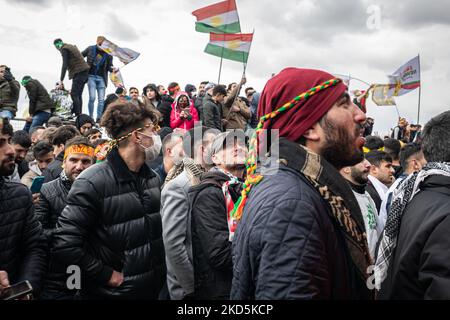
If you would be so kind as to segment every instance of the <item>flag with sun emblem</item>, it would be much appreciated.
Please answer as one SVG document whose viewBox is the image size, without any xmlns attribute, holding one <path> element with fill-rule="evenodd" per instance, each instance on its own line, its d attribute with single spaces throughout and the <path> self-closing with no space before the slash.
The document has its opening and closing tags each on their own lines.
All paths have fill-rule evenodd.
<svg viewBox="0 0 450 320">
<path fill-rule="evenodd" d="M 232 60 L 245 63 L 247 62 L 251 45 L 253 38 L 253 34 L 220 34 L 210 33 L 210 41 L 205 49 L 205 52 L 215 56 L 222 57 L 226 59 Z"/>
<path fill-rule="evenodd" d="M 241 32 L 239 18 L 235 0 L 227 0 L 205 7 L 199 9 L 191 13 L 197 18 L 196 27 L 196 31 L 206 33 L 212 32 L 219 33 L 237 33 Z"/>
</svg>

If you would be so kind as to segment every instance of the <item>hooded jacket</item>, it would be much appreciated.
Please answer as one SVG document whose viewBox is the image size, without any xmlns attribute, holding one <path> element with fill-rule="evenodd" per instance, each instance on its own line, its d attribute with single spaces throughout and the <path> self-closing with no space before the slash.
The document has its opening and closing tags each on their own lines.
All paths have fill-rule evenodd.
<svg viewBox="0 0 450 320">
<path fill-rule="evenodd" d="M 39 167 L 36 161 L 34 161 L 29 164 L 29 171 L 23 175 L 22 179 L 21 177 L 21 182 L 29 188 L 31 187 L 33 179 L 38 176 L 42 176 L 42 172 Z"/>
<path fill-rule="evenodd" d="M 229 239 L 229 234 L 225 201 L 221 185 L 231 179 L 221 172 L 209 172 L 202 175 L 200 185 L 191 187 L 189 191 L 189 198 L 191 205 L 191 221 L 192 243 L 194 274 L 194 282 L 195 288 L 194 295 L 196 299 L 204 300 L 217 299 L 229 299 L 232 279 L 233 275 L 233 268 L 231 246 Z M 233 188 L 229 189 L 232 198 L 235 202 L 239 197 L 241 189 L 237 185 Z"/>
<path fill-rule="evenodd" d="M 186 92 L 179 92 L 176 96 L 175 100 L 172 104 L 172 108 L 170 120 L 170 125 L 172 129 L 180 128 L 187 131 L 193 128 L 195 123 L 199 121 L 199 117 L 197 111 L 194 106 L 192 101 Z M 187 96 L 189 103 L 189 110 L 191 117 L 184 119 L 180 117 L 181 111 L 178 105 L 178 101 L 181 96 Z"/>
</svg>

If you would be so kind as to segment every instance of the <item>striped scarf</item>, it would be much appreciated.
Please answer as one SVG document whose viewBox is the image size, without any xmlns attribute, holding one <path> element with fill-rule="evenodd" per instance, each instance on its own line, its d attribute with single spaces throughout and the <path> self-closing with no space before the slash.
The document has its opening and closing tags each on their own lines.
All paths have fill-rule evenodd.
<svg viewBox="0 0 450 320">
<path fill-rule="evenodd" d="M 383 232 L 382 238 L 374 269 L 376 286 L 378 289 L 386 277 L 390 262 L 395 252 L 395 249 L 397 245 L 397 240 L 400 229 L 402 216 L 408 204 L 409 204 L 416 194 L 420 193 L 420 184 L 427 178 L 434 175 L 441 175 L 450 177 L 450 163 L 444 163 L 430 162 L 419 172 L 411 175 L 403 181 L 397 189 L 393 192 L 392 204 L 389 211 L 385 228 Z"/>
</svg>

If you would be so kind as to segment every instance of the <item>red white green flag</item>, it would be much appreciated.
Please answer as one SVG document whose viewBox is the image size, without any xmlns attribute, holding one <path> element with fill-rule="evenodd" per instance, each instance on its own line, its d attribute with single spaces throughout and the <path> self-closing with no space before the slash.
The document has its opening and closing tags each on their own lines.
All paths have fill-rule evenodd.
<svg viewBox="0 0 450 320">
<path fill-rule="evenodd" d="M 210 41 L 206 47 L 205 52 L 215 56 L 222 57 L 225 59 L 246 63 L 248 59 L 251 43 L 253 38 L 253 34 L 220 34 L 210 33 Z"/>
<path fill-rule="evenodd" d="M 390 87 L 389 94 L 392 96 L 400 96 L 410 92 L 421 86 L 420 85 L 420 64 L 419 55 L 406 63 L 397 70 L 391 75 L 389 77 Z"/>
<path fill-rule="evenodd" d="M 241 32 L 238 14 L 235 0 L 227 0 L 205 7 L 201 8 L 191 13 L 197 18 L 196 27 L 196 31 L 206 33 L 214 32 L 217 33 L 237 33 Z"/>
</svg>

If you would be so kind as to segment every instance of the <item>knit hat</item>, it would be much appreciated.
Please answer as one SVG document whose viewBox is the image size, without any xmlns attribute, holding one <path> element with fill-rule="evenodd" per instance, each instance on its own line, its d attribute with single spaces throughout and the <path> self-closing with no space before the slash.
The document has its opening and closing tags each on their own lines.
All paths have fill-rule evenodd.
<svg viewBox="0 0 450 320">
<path fill-rule="evenodd" d="M 91 123 L 94 127 L 95 124 L 95 121 L 88 115 L 84 114 L 80 114 L 76 119 L 75 121 L 75 125 L 79 131 L 83 125 L 87 123 Z"/>
<path fill-rule="evenodd" d="M 215 87 L 216 85 L 215 83 L 209 82 L 205 87 L 205 92 Z"/>
<path fill-rule="evenodd" d="M 308 99 L 302 101 L 281 115 L 265 123 L 264 129 L 279 129 L 280 137 L 285 137 L 289 140 L 294 141 L 298 141 L 300 137 L 327 113 L 338 99 L 348 88 L 341 82 L 323 91 L 319 91 Z M 258 117 L 271 113 L 300 94 L 327 81 L 335 78 L 333 75 L 319 70 L 292 68 L 286 68 L 267 82 L 261 96 L 258 108 Z"/>
</svg>

